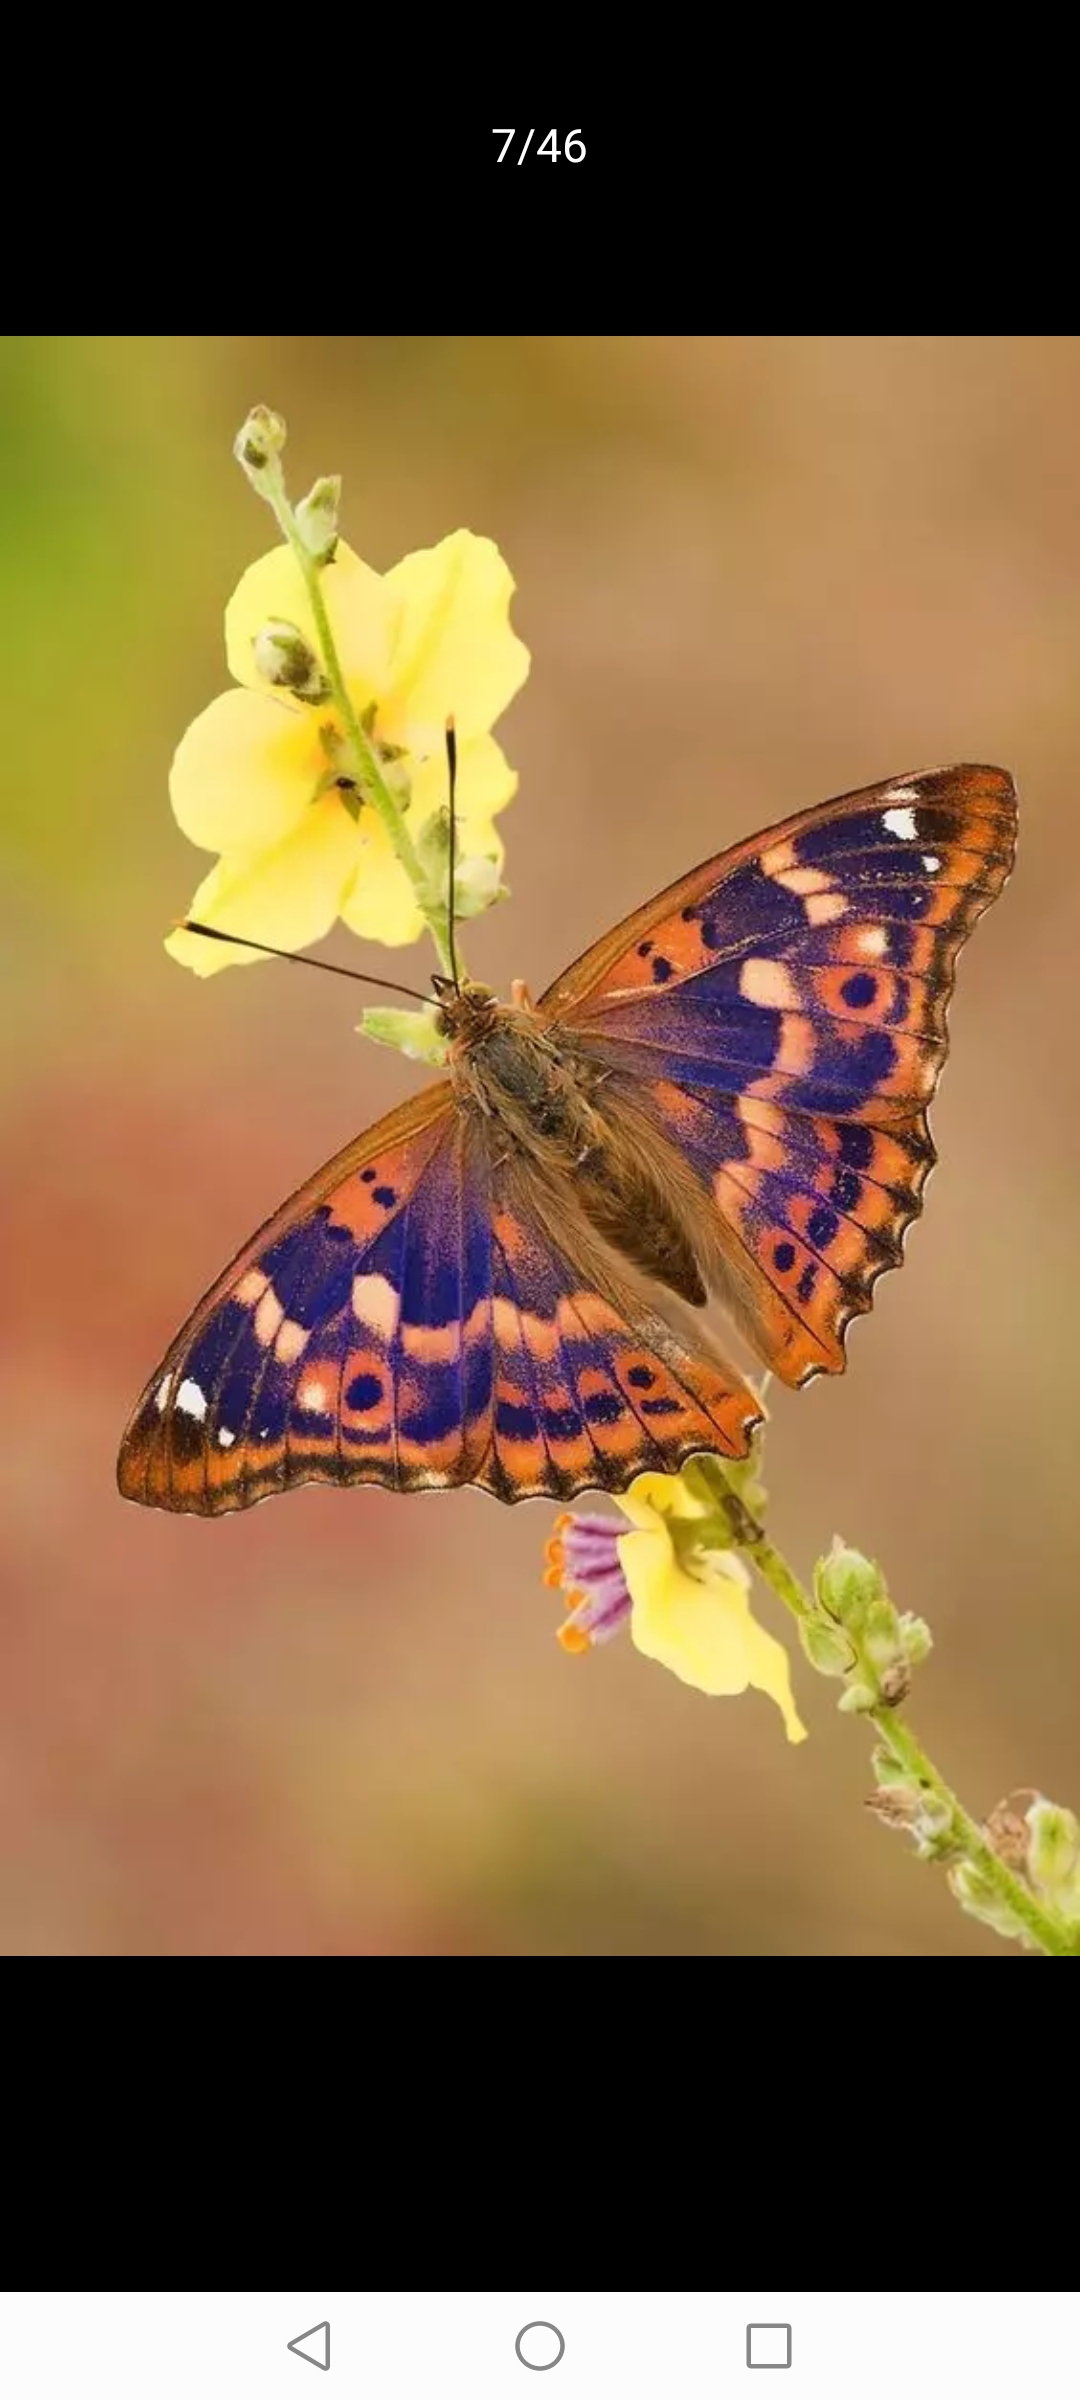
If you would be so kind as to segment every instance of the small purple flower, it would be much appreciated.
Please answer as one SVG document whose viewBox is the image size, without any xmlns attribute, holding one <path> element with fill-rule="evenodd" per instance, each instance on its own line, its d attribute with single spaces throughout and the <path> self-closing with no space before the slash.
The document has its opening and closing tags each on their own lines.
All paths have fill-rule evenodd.
<svg viewBox="0 0 1080 2400">
<path fill-rule="evenodd" d="M 629 1620 L 631 1599 L 616 1547 L 626 1528 L 615 1518 L 565 1512 L 558 1517 L 546 1550 L 545 1584 L 563 1591 L 569 1613 L 557 1637 L 568 1651 L 579 1652 L 610 1638 Z"/>
</svg>

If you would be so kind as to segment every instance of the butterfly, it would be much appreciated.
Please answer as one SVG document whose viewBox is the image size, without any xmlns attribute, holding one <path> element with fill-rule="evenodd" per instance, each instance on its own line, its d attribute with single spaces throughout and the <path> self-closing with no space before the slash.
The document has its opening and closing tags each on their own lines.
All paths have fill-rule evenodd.
<svg viewBox="0 0 1080 2400">
<path fill-rule="evenodd" d="M 762 1412 L 754 1393 L 690 1315 L 715 1295 L 759 1359 L 789 1386 L 844 1368 L 844 1329 L 900 1254 L 934 1157 L 926 1115 L 946 1051 L 946 1011 L 960 947 L 1013 865 L 1017 804 L 1012 777 L 996 767 L 961 765 L 879 783 L 794 816 L 697 867 L 598 941 L 532 1005 L 518 984 L 508 1005 L 481 984 L 432 978 L 450 1071 L 340 1151 L 255 1234 L 198 1305 L 151 1379 L 124 1435 L 117 1474 L 124 1497 L 171 1510 L 219 1515 L 303 1482 L 374 1483 L 399 1491 L 474 1484 L 505 1501 L 626 1487 L 645 1468 L 674 1472 L 695 1451 L 743 1457 Z"/>
</svg>

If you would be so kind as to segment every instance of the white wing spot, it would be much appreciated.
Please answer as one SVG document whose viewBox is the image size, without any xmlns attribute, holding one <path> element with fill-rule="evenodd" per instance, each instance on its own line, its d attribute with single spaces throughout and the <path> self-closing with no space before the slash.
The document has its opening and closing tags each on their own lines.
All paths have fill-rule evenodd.
<svg viewBox="0 0 1080 2400">
<path fill-rule="evenodd" d="M 218 1436 L 219 1446 L 224 1449 L 231 1448 L 236 1440 L 236 1434 L 226 1426 L 222 1425 L 219 1429 Z"/>
<path fill-rule="evenodd" d="M 274 1343 L 284 1318 L 284 1309 L 275 1292 L 272 1284 L 267 1283 L 255 1307 L 254 1328 L 258 1340 L 262 1346 L 268 1348 Z"/>
<path fill-rule="evenodd" d="M 171 1384 L 171 1376 L 166 1375 L 160 1384 L 155 1395 L 156 1405 L 159 1413 L 163 1413 L 166 1407 Z"/>
<path fill-rule="evenodd" d="M 353 1312 L 360 1323 L 377 1333 L 389 1343 L 397 1328 L 399 1306 L 399 1293 L 390 1280 L 378 1272 L 354 1277 L 352 1297 Z"/>
<path fill-rule="evenodd" d="M 789 972 L 780 961 L 757 957 L 745 960 L 740 972 L 739 987 L 741 998 L 767 1009 L 794 1010 L 800 1007 L 799 993 Z"/>
<path fill-rule="evenodd" d="M 932 854 L 924 854 L 922 860 L 923 869 L 929 874 L 933 874 L 940 870 L 941 864 L 940 858 Z"/>
<path fill-rule="evenodd" d="M 175 1404 L 178 1409 L 200 1421 L 205 1418 L 207 1411 L 207 1399 L 201 1388 L 192 1379 L 187 1379 L 179 1386 Z"/>
<path fill-rule="evenodd" d="M 817 927 L 839 920 L 846 915 L 848 905 L 842 893 L 834 889 L 818 893 L 811 893 L 804 898 L 803 904 L 808 923 Z"/>
<path fill-rule="evenodd" d="M 883 813 L 882 820 L 883 829 L 902 840 L 914 840 L 918 837 L 915 810 L 909 806 L 891 808 Z"/>
</svg>

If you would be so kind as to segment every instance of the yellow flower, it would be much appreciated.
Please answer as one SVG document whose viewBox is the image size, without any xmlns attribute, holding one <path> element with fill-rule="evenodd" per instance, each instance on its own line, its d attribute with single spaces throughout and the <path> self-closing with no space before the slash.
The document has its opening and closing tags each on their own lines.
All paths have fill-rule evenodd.
<svg viewBox="0 0 1080 2400">
<path fill-rule="evenodd" d="M 333 701 L 307 698 L 272 676 L 293 628 L 313 657 L 308 689 L 320 690 L 316 631 L 301 569 L 284 544 L 257 561 L 244 575 L 226 611 L 227 661 L 238 686 L 218 698 L 194 721 L 177 749 L 169 787 L 176 819 L 193 843 L 222 854 L 194 896 L 188 914 L 226 931 L 295 951 L 323 936 L 339 914 L 357 934 L 389 944 L 410 943 L 424 930 L 421 911 L 374 807 L 330 780 L 342 732 Z M 513 581 L 495 543 L 461 529 L 379 575 L 341 542 L 321 581 L 349 696 L 385 760 L 388 779 L 410 785 L 407 827 L 413 842 L 447 797 L 445 722 L 452 714 L 457 728 L 459 856 L 502 863 L 502 846 L 492 820 L 513 795 L 517 779 L 490 730 L 529 672 L 529 652 L 508 624 Z M 171 955 L 203 977 L 259 955 L 177 931 L 165 943 Z"/>
<path fill-rule="evenodd" d="M 694 1521 L 709 1518 L 708 1503 L 680 1477 L 645 1473 L 617 1503 L 634 1530 L 621 1533 L 615 1518 L 563 1513 L 548 1544 L 546 1582 L 564 1590 L 570 1614 L 559 1635 L 566 1648 L 580 1651 L 608 1638 L 627 1620 L 637 1649 L 708 1695 L 735 1695 L 752 1686 L 765 1692 L 781 1710 L 789 1742 L 807 1738 L 793 1703 L 788 1654 L 752 1617 L 749 1604 L 750 1576 L 738 1554 L 694 1544 Z"/>
</svg>

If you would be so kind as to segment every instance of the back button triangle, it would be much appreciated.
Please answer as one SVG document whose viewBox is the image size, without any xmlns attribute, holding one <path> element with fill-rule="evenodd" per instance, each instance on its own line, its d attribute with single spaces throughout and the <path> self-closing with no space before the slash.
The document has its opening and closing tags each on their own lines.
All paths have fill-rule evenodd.
<svg viewBox="0 0 1080 2400">
<path fill-rule="evenodd" d="M 330 2371 L 330 2321 L 323 2321 L 287 2343 L 288 2350 L 323 2371 Z"/>
</svg>

